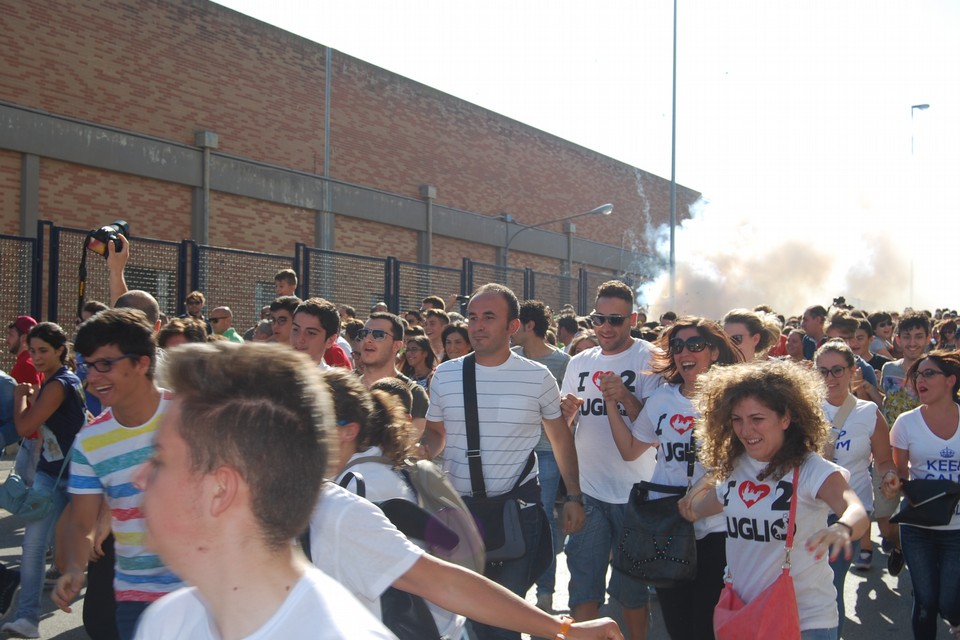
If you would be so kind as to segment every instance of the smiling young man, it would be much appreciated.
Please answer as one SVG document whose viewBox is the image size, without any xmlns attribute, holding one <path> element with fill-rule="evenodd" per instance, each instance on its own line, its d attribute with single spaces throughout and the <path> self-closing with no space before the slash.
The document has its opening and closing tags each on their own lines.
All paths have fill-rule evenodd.
<svg viewBox="0 0 960 640">
<path fill-rule="evenodd" d="M 77 435 L 72 456 L 68 488 L 71 498 L 71 517 L 66 520 L 59 542 L 65 560 L 63 570 L 52 595 L 54 602 L 66 612 L 83 587 L 85 570 L 92 552 L 102 553 L 100 547 L 110 530 L 114 532 L 116 559 L 114 585 L 116 600 L 117 631 L 123 640 L 132 638 L 139 617 L 150 603 L 181 586 L 181 582 L 157 556 L 144 548 L 143 494 L 132 483 L 134 469 L 153 453 L 155 429 L 169 406 L 169 396 L 154 384 L 153 375 L 156 358 L 156 344 L 151 326 L 143 313 L 133 309 L 112 309 L 100 313 L 79 326 L 74 347 L 85 360 L 88 388 L 100 399 L 105 411 Z M 110 527 L 97 526 L 103 498 L 110 510 Z"/>
<path fill-rule="evenodd" d="M 657 454 L 653 448 L 632 461 L 624 461 L 613 438 L 607 416 L 606 401 L 615 400 L 625 421 L 632 422 L 638 417 L 644 401 L 660 384 L 660 377 L 649 372 L 653 348 L 649 343 L 632 337 L 630 332 L 635 323 L 633 291 L 621 281 L 607 281 L 598 288 L 594 311 L 589 316 L 600 345 L 574 356 L 568 364 L 561 389 L 563 414 L 572 429 L 577 416 L 576 444 L 580 480 L 587 517 L 583 530 L 570 536 L 566 549 L 568 567 L 571 575 L 569 603 L 573 617 L 579 620 L 596 618 L 603 602 L 610 554 L 620 535 L 627 501 L 633 484 L 652 478 Z M 615 570 L 609 582 L 608 592 L 623 605 L 627 635 L 635 640 L 646 637 L 649 596 L 648 586 Z"/>
<path fill-rule="evenodd" d="M 396 378 L 403 382 L 410 390 L 412 395 L 412 403 L 411 414 L 413 422 L 419 433 L 423 432 L 426 421 L 425 417 L 429 402 L 426 390 L 396 369 L 397 354 L 403 346 L 404 330 L 403 324 L 398 316 L 387 312 L 376 312 L 371 314 L 364 326 L 357 334 L 358 339 L 356 343 L 362 368 L 361 382 L 368 388 L 378 381 L 385 378 Z"/>
<path fill-rule="evenodd" d="M 135 475 L 135 486 L 143 492 L 148 546 L 193 586 L 172 593 L 146 611 L 137 633 L 138 640 L 185 638 L 201 640 L 248 638 L 388 638 L 393 636 L 339 584 L 307 563 L 291 542 L 306 529 L 323 482 L 334 419 L 329 396 L 307 359 L 278 345 L 241 345 L 223 343 L 187 345 L 170 354 L 167 377 L 176 396 L 156 432 L 155 451 Z M 271 446 L 263 447 L 261 435 L 270 432 Z"/>
<path fill-rule="evenodd" d="M 542 536 L 551 536 L 540 503 L 537 467 L 530 464 L 534 448 L 539 442 L 542 424 L 554 450 L 560 470 L 570 495 L 578 498 L 580 494 L 575 450 L 572 435 L 561 415 L 557 384 L 547 367 L 524 358 L 510 350 L 510 338 L 519 328 L 519 303 L 514 293 L 503 285 L 487 284 L 477 290 L 468 303 L 468 332 L 474 350 L 480 451 L 468 457 L 463 380 L 464 357 L 450 360 L 439 365 L 433 378 L 423 448 L 428 458 L 444 452 L 443 467 L 455 489 L 463 496 L 472 495 L 470 461 L 478 458 L 482 467 L 486 492 L 490 497 L 506 494 L 519 485 L 518 496 L 526 506 L 519 511 L 527 553 L 519 559 L 487 564 L 487 576 L 522 597 L 547 564 L 535 569 Z M 572 501 L 563 506 L 564 532 L 570 533 L 581 528 L 584 516 L 582 505 Z M 519 634 L 476 624 L 477 637 L 483 640 L 491 638 L 519 639 Z"/>
</svg>

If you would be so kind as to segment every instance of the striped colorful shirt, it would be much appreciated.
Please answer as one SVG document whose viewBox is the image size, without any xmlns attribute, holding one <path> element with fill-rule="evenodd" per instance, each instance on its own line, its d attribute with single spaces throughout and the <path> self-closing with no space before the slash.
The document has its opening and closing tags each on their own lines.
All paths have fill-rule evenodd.
<svg viewBox="0 0 960 640">
<path fill-rule="evenodd" d="M 141 508 L 144 494 L 132 483 L 135 470 L 152 455 L 154 431 L 168 408 L 172 395 L 164 390 L 157 410 L 147 423 L 137 426 L 129 427 L 119 424 L 109 407 L 78 434 L 71 462 L 68 492 L 72 494 L 104 495 L 111 510 L 116 556 L 114 587 L 117 601 L 151 602 L 185 585 L 162 562 L 159 557 L 144 548 L 146 525 Z"/>
</svg>

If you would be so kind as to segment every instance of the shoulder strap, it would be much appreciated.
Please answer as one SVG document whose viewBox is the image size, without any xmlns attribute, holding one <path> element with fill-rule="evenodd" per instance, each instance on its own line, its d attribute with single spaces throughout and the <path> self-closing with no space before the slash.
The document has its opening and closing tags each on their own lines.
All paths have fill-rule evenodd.
<svg viewBox="0 0 960 640">
<path fill-rule="evenodd" d="M 466 455 L 468 460 L 471 482 L 472 496 L 479 498 L 486 497 L 485 479 L 483 474 L 480 445 L 479 423 L 476 380 L 475 356 L 472 352 L 464 358 L 462 367 L 463 393 L 467 447 Z"/>
<path fill-rule="evenodd" d="M 394 465 L 394 461 L 384 456 L 368 456 L 366 457 L 362 457 L 350 460 L 341 470 L 341 473 L 353 466 L 363 463 L 372 462 L 384 464 L 393 467 Z"/>
<path fill-rule="evenodd" d="M 694 433 L 691 429 L 690 445 L 689 454 L 687 460 L 687 479 L 688 483 L 687 488 L 689 489 L 692 484 L 692 478 L 694 474 L 697 456 L 696 451 L 696 443 Z"/>
<path fill-rule="evenodd" d="M 833 427 L 838 430 L 842 429 L 845 421 L 856 407 L 856 399 L 853 395 L 848 393 L 838 412 L 832 422 Z"/>
<path fill-rule="evenodd" d="M 792 482 L 793 484 L 790 502 L 790 507 L 789 518 L 787 522 L 787 537 L 785 547 L 786 556 L 785 557 L 784 567 L 788 572 L 790 569 L 790 553 L 793 545 L 794 537 L 794 524 L 796 521 L 796 512 L 798 499 L 799 485 L 799 466 L 794 468 Z"/>
<path fill-rule="evenodd" d="M 356 495 L 365 498 L 365 482 L 361 473 L 349 472 L 344 475 L 339 484 L 343 488 L 347 489 L 351 481 L 356 482 Z"/>
</svg>

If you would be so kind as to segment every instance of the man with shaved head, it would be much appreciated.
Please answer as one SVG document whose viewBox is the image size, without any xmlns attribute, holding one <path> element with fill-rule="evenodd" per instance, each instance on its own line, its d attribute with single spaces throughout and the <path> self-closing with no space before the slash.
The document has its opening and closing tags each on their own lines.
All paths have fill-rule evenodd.
<svg viewBox="0 0 960 640">
<path fill-rule="evenodd" d="M 242 336 L 232 327 L 233 315 L 229 307 L 225 306 L 221 306 L 213 309 L 209 318 L 212 327 L 215 334 L 220 335 L 233 342 L 241 343 L 244 341 Z"/>
</svg>

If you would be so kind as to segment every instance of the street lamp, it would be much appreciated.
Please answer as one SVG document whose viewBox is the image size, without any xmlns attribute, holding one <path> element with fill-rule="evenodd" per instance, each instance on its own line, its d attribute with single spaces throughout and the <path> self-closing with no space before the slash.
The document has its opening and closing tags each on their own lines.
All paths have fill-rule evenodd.
<svg viewBox="0 0 960 640">
<path fill-rule="evenodd" d="M 508 214 L 503 219 L 507 223 L 505 229 L 505 243 L 503 251 L 503 263 L 504 267 L 508 266 L 509 249 L 512 243 L 519 234 L 530 229 L 537 228 L 560 222 L 563 222 L 586 216 L 596 215 L 609 216 L 613 210 L 613 205 L 608 203 L 597 207 L 589 211 L 551 220 L 529 225 L 522 225 L 510 235 L 509 231 L 512 220 Z"/>
</svg>

